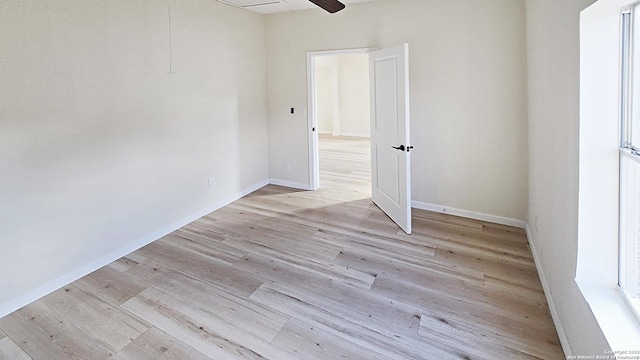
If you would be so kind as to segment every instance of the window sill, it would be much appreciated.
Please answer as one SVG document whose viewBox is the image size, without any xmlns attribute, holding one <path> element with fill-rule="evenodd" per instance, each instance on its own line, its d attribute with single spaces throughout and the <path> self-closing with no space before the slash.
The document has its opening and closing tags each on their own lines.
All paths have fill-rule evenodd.
<svg viewBox="0 0 640 360">
<path fill-rule="evenodd" d="M 613 352 L 618 352 L 623 355 L 625 351 L 640 351 L 640 323 L 635 316 L 629 307 L 622 293 L 617 288 L 611 288 L 594 285 L 576 280 L 578 286 L 589 305 L 603 333 Z"/>
</svg>

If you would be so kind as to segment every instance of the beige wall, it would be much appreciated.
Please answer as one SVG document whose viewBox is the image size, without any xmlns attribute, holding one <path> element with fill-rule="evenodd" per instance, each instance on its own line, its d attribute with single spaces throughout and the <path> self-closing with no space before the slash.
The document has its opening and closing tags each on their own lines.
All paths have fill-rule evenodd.
<svg viewBox="0 0 640 360">
<path fill-rule="evenodd" d="M 578 355 L 603 355 L 608 346 L 586 302 L 575 282 L 578 247 L 578 192 L 579 138 L 580 120 L 579 111 L 580 59 L 579 12 L 594 1 L 588 0 L 557 1 L 553 0 L 526 0 L 528 72 L 529 134 L 529 211 L 528 218 L 530 241 L 538 256 L 541 274 L 547 281 L 550 298 L 557 311 L 556 317 L 563 329 L 572 353 Z"/>
<path fill-rule="evenodd" d="M 269 165 L 271 177 L 295 183 L 309 184 L 307 120 L 303 118 L 289 116 L 290 107 L 306 107 L 306 51 L 370 47 L 385 47 L 405 43 L 410 43 L 412 141 L 416 148 L 412 155 L 413 199 L 421 202 L 513 219 L 524 220 L 526 216 L 527 186 L 526 84 L 524 2 L 509 0 L 466 1 L 462 0 L 384 0 L 366 4 L 349 6 L 346 10 L 331 16 L 319 10 L 267 15 L 267 76 L 269 99 Z M 283 171 L 284 162 L 291 164 L 291 171 Z"/>
<path fill-rule="evenodd" d="M 0 313 L 41 290 L 46 292 L 48 284 L 58 284 L 102 261 L 143 240 L 268 178 L 265 64 L 265 24 L 262 16 L 208 0 L 171 1 L 171 43 L 169 36 L 169 1 L 129 0 L 2 0 L 0 8 Z M 217 188 L 208 190 L 209 177 L 217 178 Z"/>
</svg>

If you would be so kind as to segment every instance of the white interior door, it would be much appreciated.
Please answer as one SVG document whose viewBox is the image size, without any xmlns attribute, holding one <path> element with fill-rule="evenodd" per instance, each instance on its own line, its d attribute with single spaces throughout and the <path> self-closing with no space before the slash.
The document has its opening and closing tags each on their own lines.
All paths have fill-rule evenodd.
<svg viewBox="0 0 640 360">
<path fill-rule="evenodd" d="M 375 204 L 381 209 L 409 235 L 411 231 L 411 195 L 410 172 L 410 133 L 408 44 L 379 50 L 370 53 L 371 138 L 372 182 L 372 198 Z"/>
</svg>

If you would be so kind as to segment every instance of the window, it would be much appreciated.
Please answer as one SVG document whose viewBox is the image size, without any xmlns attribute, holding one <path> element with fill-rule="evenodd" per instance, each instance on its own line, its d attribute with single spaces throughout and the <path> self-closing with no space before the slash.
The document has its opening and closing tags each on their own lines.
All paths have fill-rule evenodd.
<svg viewBox="0 0 640 360">
<path fill-rule="evenodd" d="M 635 313 L 640 317 L 640 188 L 640 5 L 635 5 L 623 10 L 621 22 L 621 92 L 620 112 L 621 116 L 620 137 L 620 219 L 619 284 Z"/>
</svg>

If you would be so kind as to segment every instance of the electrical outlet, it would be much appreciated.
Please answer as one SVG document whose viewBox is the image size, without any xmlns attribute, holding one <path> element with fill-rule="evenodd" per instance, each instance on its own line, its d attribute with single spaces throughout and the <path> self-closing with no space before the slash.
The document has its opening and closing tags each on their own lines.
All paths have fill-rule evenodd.
<svg viewBox="0 0 640 360">
<path fill-rule="evenodd" d="M 286 171 L 290 171 L 291 167 L 290 168 L 290 164 L 285 162 L 284 165 L 284 170 Z"/>
<path fill-rule="evenodd" d="M 209 182 L 209 189 L 211 189 L 215 188 L 216 184 L 216 179 L 214 178 L 210 178 L 208 184 Z"/>
<path fill-rule="evenodd" d="M 300 108 L 299 111 L 299 113 L 301 117 L 305 117 L 306 115 L 306 109 L 304 108 Z"/>
</svg>

